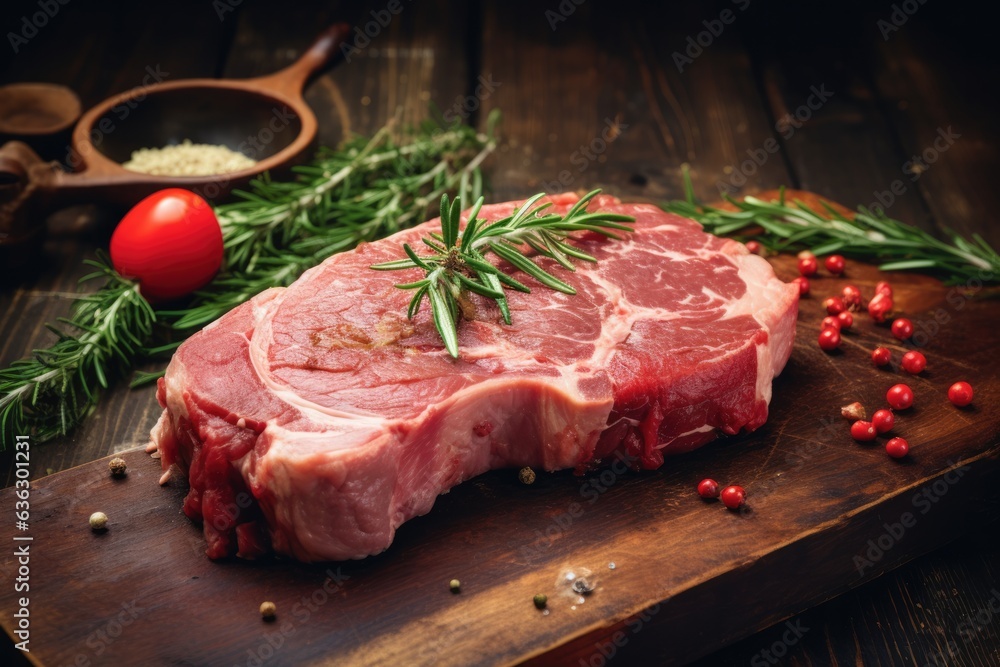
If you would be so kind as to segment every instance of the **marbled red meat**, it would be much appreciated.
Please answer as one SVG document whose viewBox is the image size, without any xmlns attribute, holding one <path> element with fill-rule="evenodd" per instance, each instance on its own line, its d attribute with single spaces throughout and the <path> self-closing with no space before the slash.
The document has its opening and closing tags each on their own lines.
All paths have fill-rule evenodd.
<svg viewBox="0 0 1000 667">
<path fill-rule="evenodd" d="M 189 475 L 190 489 L 183 509 L 192 519 L 203 520 L 209 556 L 254 556 L 270 548 L 306 561 L 359 558 L 387 549 L 400 523 L 429 511 L 438 495 L 485 470 L 509 466 L 584 469 L 621 455 L 636 468 L 657 469 L 665 456 L 691 450 L 721 434 L 756 429 L 766 420 L 772 380 L 788 360 L 794 335 L 799 289 L 778 280 L 767 262 L 738 243 L 705 234 L 697 223 L 651 207 L 599 196 L 590 207 L 636 216 L 635 232 L 622 241 L 582 238 L 576 242 L 600 261 L 569 273 L 545 259 L 540 263 L 578 290 L 573 297 L 537 286 L 530 294 L 511 293 L 512 326 L 503 325 L 493 302 L 476 297 L 477 319 L 460 323 L 460 360 L 446 354 L 426 308 L 411 322 L 404 317 L 410 294 L 394 287 L 412 276 L 368 270 L 369 265 L 401 257 L 401 246 L 440 226 L 437 220 L 334 257 L 306 273 L 292 287 L 266 291 L 189 339 L 174 356 L 157 394 L 165 410 L 152 435 L 165 467 L 176 464 Z M 510 214 L 520 201 L 484 207 L 481 217 L 496 219 Z M 565 194 L 554 199 L 556 211 L 566 211 L 578 198 Z"/>
</svg>

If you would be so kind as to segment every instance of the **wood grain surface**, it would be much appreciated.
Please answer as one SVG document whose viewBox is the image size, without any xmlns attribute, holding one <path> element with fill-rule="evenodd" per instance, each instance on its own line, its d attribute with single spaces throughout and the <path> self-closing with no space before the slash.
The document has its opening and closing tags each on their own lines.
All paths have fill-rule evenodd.
<svg viewBox="0 0 1000 667">
<path fill-rule="evenodd" d="M 722 183 L 744 175 L 743 194 L 786 185 L 811 189 L 850 205 L 871 203 L 898 178 L 907 187 L 888 207 L 889 214 L 928 229 L 977 231 L 998 247 L 1000 191 L 992 182 L 998 167 L 995 92 L 987 85 L 996 64 L 992 38 L 974 3 L 928 3 L 885 39 L 876 24 L 893 10 L 878 3 L 752 3 L 696 2 L 652 8 L 648 3 L 587 1 L 552 24 L 546 11 L 560 8 L 526 1 L 450 3 L 419 1 L 406 8 L 351 61 L 317 80 L 306 96 L 320 119 L 320 144 L 334 144 L 347 132 L 369 133 L 394 115 L 413 122 L 427 115 L 431 104 L 444 111 L 472 100 L 467 120 L 478 124 L 492 107 L 504 110 L 504 144 L 489 167 L 497 198 L 523 197 L 571 172 L 568 190 L 599 185 L 620 196 L 654 201 L 680 195 L 680 163 L 691 163 L 699 196 L 714 198 Z M 363 25 L 387 4 L 379 0 L 357 3 L 305 1 L 280 5 L 256 0 L 220 3 L 233 10 L 218 14 L 217 3 L 178 0 L 170 3 L 120 3 L 97 9 L 90 3 L 69 3 L 19 53 L 0 53 L 0 81 L 51 81 L 68 85 L 80 94 L 85 107 L 140 82 L 147 66 L 160 67 L 174 77 L 260 75 L 292 61 L 324 24 L 340 19 Z M 982 525 L 951 545 L 793 619 L 812 629 L 792 644 L 783 641 L 784 622 L 706 658 L 704 664 L 746 664 L 777 644 L 785 664 L 908 664 L 991 665 L 1000 663 L 1000 615 L 989 616 L 1000 549 L 995 529 Z M 67 313 L 85 258 L 104 245 L 121 211 L 81 206 L 48 219 L 49 238 L 42 261 L 0 290 L 0 363 L 7 363 L 52 340 L 41 324 Z M 32 476 L 34 480 L 142 444 L 158 412 L 149 390 L 129 391 L 122 382 L 111 390 L 97 413 L 70 437 L 32 449 Z M 658 661 L 674 647 L 653 641 L 661 632 L 649 629 L 610 659 L 579 642 L 592 664 Z M 737 18 L 681 72 L 672 56 L 728 7 Z M 835 94 L 789 135 L 777 123 L 807 102 L 812 87 L 825 84 Z M 902 167 L 948 127 L 962 136 L 916 174 Z M 695 455 L 688 465 L 710 467 L 757 452 L 730 444 Z M 39 10 L 34 0 L 13 0 L 5 6 L 3 27 L 18 32 L 22 17 Z M 579 159 L 611 119 L 621 132 L 592 158 Z M 745 161 L 772 136 L 781 148 L 759 166 Z M 754 602 L 735 587 L 726 616 L 741 615 Z M 524 491 L 498 473 L 485 481 L 512 494 Z M 738 637 L 711 619 L 702 631 L 720 627 L 715 646 Z M 7 487 L 14 482 L 13 456 L 0 452 Z M 995 515 L 995 494 L 985 492 L 973 504 Z M 491 501 L 474 495 L 444 497 L 435 512 L 459 497 L 486 507 Z M 966 335 L 951 354 L 979 345 L 976 335 Z M 483 80 L 497 82 L 488 95 L 475 95 Z M 9 591 L 9 556 L 0 583 Z M 95 631 L 110 618 L 91 618 Z M 956 324 L 968 321 L 963 311 L 954 313 Z M 808 570 L 793 564 L 796 577 Z"/>
</svg>

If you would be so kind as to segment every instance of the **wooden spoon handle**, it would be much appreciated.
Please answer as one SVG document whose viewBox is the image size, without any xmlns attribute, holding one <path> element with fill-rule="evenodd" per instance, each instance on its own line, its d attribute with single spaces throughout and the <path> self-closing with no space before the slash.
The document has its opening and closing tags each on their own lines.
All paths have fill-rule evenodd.
<svg viewBox="0 0 1000 667">
<path fill-rule="evenodd" d="M 259 86 L 272 92 L 283 93 L 291 97 L 298 97 L 309 79 L 332 65 L 340 54 L 340 49 L 350 34 L 350 26 L 345 23 L 338 23 L 331 26 L 318 36 L 310 48 L 292 65 L 273 74 L 252 80 Z"/>
<path fill-rule="evenodd" d="M 58 167 L 43 160 L 26 144 L 19 141 L 11 141 L 0 147 L 0 237 L 0 242 L 5 242 L 34 233 L 32 224 L 40 225 L 44 218 L 28 213 L 37 213 L 36 209 L 29 210 L 28 208 L 35 192 L 46 187 L 52 182 Z"/>
<path fill-rule="evenodd" d="M 66 172 L 57 163 L 44 161 L 27 145 L 18 141 L 11 141 L 0 147 L 0 233 L 14 235 L 27 233 L 31 225 L 40 225 L 44 220 L 44 215 L 60 206 L 95 200 L 125 204 L 129 204 L 157 190 L 170 185 L 169 179 L 116 169 L 111 161 L 95 154 L 87 163 L 83 172 Z"/>
</svg>

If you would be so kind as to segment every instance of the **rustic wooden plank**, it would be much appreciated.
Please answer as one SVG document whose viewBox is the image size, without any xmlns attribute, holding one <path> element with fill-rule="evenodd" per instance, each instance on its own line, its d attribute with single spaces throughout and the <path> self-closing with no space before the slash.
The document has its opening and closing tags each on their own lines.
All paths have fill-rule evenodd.
<svg viewBox="0 0 1000 667">
<path fill-rule="evenodd" d="M 319 145 L 335 145 L 348 133 L 371 134 L 395 117 L 401 124 L 415 124 L 428 117 L 432 103 L 447 110 L 465 93 L 469 70 L 465 55 L 465 43 L 470 15 L 467 7 L 436 0 L 419 4 L 399 3 L 397 13 L 390 12 L 386 3 L 296 3 L 277 15 L 267 3 L 250 4 L 239 16 L 240 26 L 225 72 L 228 77 L 247 77 L 263 74 L 291 63 L 307 47 L 309 30 L 337 21 L 350 21 L 356 29 L 343 52 L 345 56 L 333 71 L 317 78 L 305 97 L 319 117 Z"/>
<path fill-rule="evenodd" d="M 784 622 L 696 663 L 700 667 L 718 664 L 749 664 L 756 657 L 759 664 L 769 664 L 763 651 L 789 664 L 889 665 L 913 663 L 922 665 L 983 666 L 996 664 L 999 658 L 1000 629 L 996 622 L 1000 599 L 998 592 L 1000 550 L 995 524 L 973 532 L 945 548 L 925 556 L 881 579 L 789 621 L 800 633 L 785 634 L 790 629 Z M 994 500 L 986 498 L 989 508 L 985 512 L 995 514 L 998 508 Z"/>
<path fill-rule="evenodd" d="M 243 662 L 272 638 L 283 661 L 298 664 L 509 664 L 531 658 L 570 665 L 593 657 L 618 630 L 627 634 L 619 653 L 687 661 L 867 580 L 977 524 L 985 507 L 978 498 L 995 483 L 1000 464 L 1000 415 L 985 408 L 998 399 L 1000 371 L 991 361 L 996 343 L 993 303 L 969 300 L 928 350 L 933 363 L 924 375 L 906 378 L 918 396 L 915 408 L 899 414 L 896 431 L 911 441 L 914 453 L 901 463 L 888 458 L 879 446 L 852 443 L 838 407 L 855 399 L 874 407 L 902 374 L 873 368 L 866 352 L 876 343 L 891 340 L 886 330 L 861 317 L 841 354 L 828 356 L 813 343 L 822 313 L 817 300 L 805 300 L 792 361 L 775 384 L 771 418 L 758 433 L 719 442 L 646 475 L 605 471 L 579 479 L 568 473 L 544 475 L 531 488 L 518 485 L 512 472 L 498 471 L 456 488 L 427 516 L 405 524 L 391 549 L 377 557 L 332 567 L 335 582 L 322 589 L 330 566 L 306 566 L 285 561 L 209 563 L 200 552 L 199 530 L 178 512 L 183 486 L 157 489 L 158 468 L 139 451 L 127 454 L 132 472 L 126 481 L 113 481 L 100 461 L 35 482 L 30 532 L 38 546 L 33 593 L 34 634 L 43 662 L 62 664 L 84 650 L 80 640 L 109 622 L 133 599 L 143 611 L 102 657 L 167 663 L 195 655 L 205 662 Z M 949 290 L 927 277 L 893 276 L 898 302 L 911 313 L 924 313 L 947 304 Z M 749 511 L 735 514 L 696 497 L 694 483 L 708 474 L 747 486 Z M 599 588 L 582 603 L 562 595 L 556 581 L 567 566 L 597 572 Z M 913 525 L 861 571 L 853 558 L 888 531 L 882 524 L 904 521 L 904 511 L 915 515 Z M 961 376 L 977 387 L 976 407 L 958 411 L 944 397 L 948 385 Z M 105 536 L 92 536 L 84 521 L 97 508 L 113 518 Z M 279 623 L 261 626 L 255 608 L 265 598 L 279 604 Z M 878 272 L 853 264 L 851 279 L 870 291 Z M 530 602 L 537 591 L 550 595 L 549 616 L 542 615 Z M 928 490 L 939 499 L 925 514 L 912 497 Z M 315 594 L 321 599 L 307 615 L 296 603 Z M 12 587 L 0 587 L 3 610 L 12 609 Z M 776 259 L 780 275 L 793 273 L 791 258 Z M 447 592 L 451 577 L 464 582 L 460 596 Z M 643 610 L 650 610 L 640 632 L 631 631 Z M 958 347 L 968 331 L 983 332 Z M 748 602 L 732 614 L 733 598 Z M 1 622 L 10 629 L 10 611 Z"/>
<path fill-rule="evenodd" d="M 939 31 L 940 24 L 951 25 L 957 30 L 957 16 L 947 7 L 931 7 L 925 20 L 908 22 L 887 41 L 879 41 L 873 67 L 877 88 L 888 101 L 887 109 L 906 156 L 918 165 L 915 182 L 939 224 L 966 234 L 979 231 L 994 247 L 1000 247 L 1000 228 L 982 221 L 992 219 L 1000 201 L 1000 194 L 993 181 L 991 172 L 1000 161 L 998 134 L 992 105 L 977 103 L 986 96 L 995 94 L 983 89 L 983 83 L 995 77 L 995 63 L 981 54 L 982 46 L 992 41 L 979 21 L 964 23 L 973 33 L 949 38 L 946 31 Z M 985 41 L 976 45 L 976 34 Z M 928 49 L 933 49 L 934 57 L 927 57 Z"/>
<path fill-rule="evenodd" d="M 513 2 L 487 6 L 485 11 L 482 74 L 501 83 L 483 106 L 503 109 L 504 135 L 509 141 L 495 160 L 492 180 L 498 199 L 529 195 L 541 189 L 574 190 L 603 186 L 616 195 L 657 199 L 676 196 L 681 192 L 680 165 L 690 161 L 698 194 L 714 200 L 718 194 L 717 184 L 748 158 L 746 151 L 762 146 L 775 131 L 753 81 L 748 60 L 734 30 L 729 26 L 703 53 L 679 71 L 672 54 L 685 52 L 687 41 L 706 29 L 701 21 L 717 19 L 720 10 L 693 3 L 674 7 L 584 3 L 566 16 L 529 2 Z M 769 160 L 747 177 L 750 191 L 776 187 L 790 180 L 781 160 Z M 732 25 L 746 18 L 733 10 Z"/>
<path fill-rule="evenodd" d="M 820 191 L 853 209 L 859 205 L 882 209 L 889 215 L 925 229 L 932 229 L 935 223 L 926 202 L 905 168 L 907 157 L 896 136 L 895 121 L 886 114 L 887 104 L 871 80 L 871 64 L 867 52 L 874 36 L 877 16 L 874 10 L 866 14 L 856 11 L 823 13 L 823 29 L 809 30 L 804 27 L 819 23 L 815 11 L 801 5 L 776 14 L 749 13 L 745 24 L 736 27 L 748 30 L 747 42 L 760 82 L 776 119 L 789 119 L 781 138 L 781 153 L 795 174 L 794 187 Z M 762 40 L 751 37 L 764 32 L 773 32 L 775 39 Z M 823 96 L 816 96 L 817 89 L 825 92 Z"/>
<path fill-rule="evenodd" d="M 781 136 L 782 157 L 788 161 L 796 177 L 793 186 L 822 193 L 854 209 L 859 205 L 883 211 L 888 215 L 925 229 L 932 229 L 935 222 L 919 190 L 910 183 L 910 176 L 901 169 L 906 160 L 894 137 L 891 123 L 884 114 L 878 94 L 867 80 L 865 64 L 846 48 L 815 59 L 801 52 L 790 58 L 786 50 L 768 51 L 757 54 L 762 85 L 775 118 L 810 118 L 798 128 L 790 124 Z M 809 104 L 820 99 L 813 90 L 821 90 L 830 97 L 814 110 Z"/>
</svg>

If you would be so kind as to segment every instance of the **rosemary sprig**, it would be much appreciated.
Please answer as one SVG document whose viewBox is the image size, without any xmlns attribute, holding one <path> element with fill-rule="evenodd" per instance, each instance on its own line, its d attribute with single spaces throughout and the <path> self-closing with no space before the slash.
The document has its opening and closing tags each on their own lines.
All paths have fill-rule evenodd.
<svg viewBox="0 0 1000 667">
<path fill-rule="evenodd" d="M 100 252 L 97 261 L 85 260 L 97 270 L 83 278 L 81 282 L 104 277 L 107 282 L 101 289 L 76 301 L 71 318 L 59 318 L 64 327 L 47 326 L 59 339 L 51 348 L 34 350 L 31 357 L 17 361 L 0 371 L 0 437 L 5 444 L 14 442 L 16 436 L 33 434 L 42 440 L 67 433 L 84 419 L 98 402 L 100 389 L 107 389 L 110 381 L 130 367 L 151 333 L 155 318 L 152 308 L 140 294 L 136 283 L 123 278 L 115 272 L 106 256 Z"/>
<path fill-rule="evenodd" d="M 554 260 L 564 269 L 575 272 L 571 259 L 596 262 L 596 258 L 567 243 L 572 232 L 590 231 L 612 238 L 621 238 L 612 231 L 633 231 L 624 223 L 635 222 L 633 217 L 603 212 L 587 212 L 587 205 L 601 190 L 594 190 L 581 199 L 563 216 L 544 212 L 552 203 L 534 205 L 546 194 L 540 193 L 530 198 L 510 216 L 492 223 L 478 218 L 484 199 L 479 197 L 472 209 L 464 230 L 460 230 L 462 197 L 451 200 L 444 194 L 441 199 L 441 231 L 420 239 L 434 254 L 419 256 L 408 243 L 402 246 L 407 258 L 370 266 L 376 270 L 402 270 L 418 268 L 425 272 L 425 278 L 395 286 L 402 289 L 415 291 L 406 312 L 411 320 L 416 316 L 425 298 L 430 302 L 433 321 L 450 356 L 458 358 L 458 323 L 463 316 L 470 320 L 472 311 L 467 295 L 473 293 L 496 301 L 505 324 L 512 324 L 505 288 L 528 293 L 528 286 L 506 274 L 487 260 L 486 255 L 492 253 L 548 288 L 571 295 L 576 293 L 574 288 L 544 269 L 525 254 L 528 250 Z"/>
<path fill-rule="evenodd" d="M 753 237 L 773 251 L 794 251 L 807 248 L 818 255 L 841 253 L 858 259 L 880 261 L 879 269 L 887 271 L 916 270 L 941 274 L 952 283 L 974 280 L 1000 282 L 1000 256 L 979 234 L 973 234 L 971 242 L 949 229 L 947 242 L 915 227 L 861 207 L 849 218 L 823 201 L 824 210 L 818 212 L 800 201 L 787 202 L 782 188 L 778 202 L 765 201 L 749 196 L 739 201 L 724 194 L 724 199 L 737 210 L 728 210 L 700 203 L 694 194 L 689 171 L 685 168 L 683 173 L 686 199 L 662 203 L 664 210 L 696 220 L 709 232 L 719 235 L 736 235 L 753 227 L 764 229 Z"/>
</svg>

